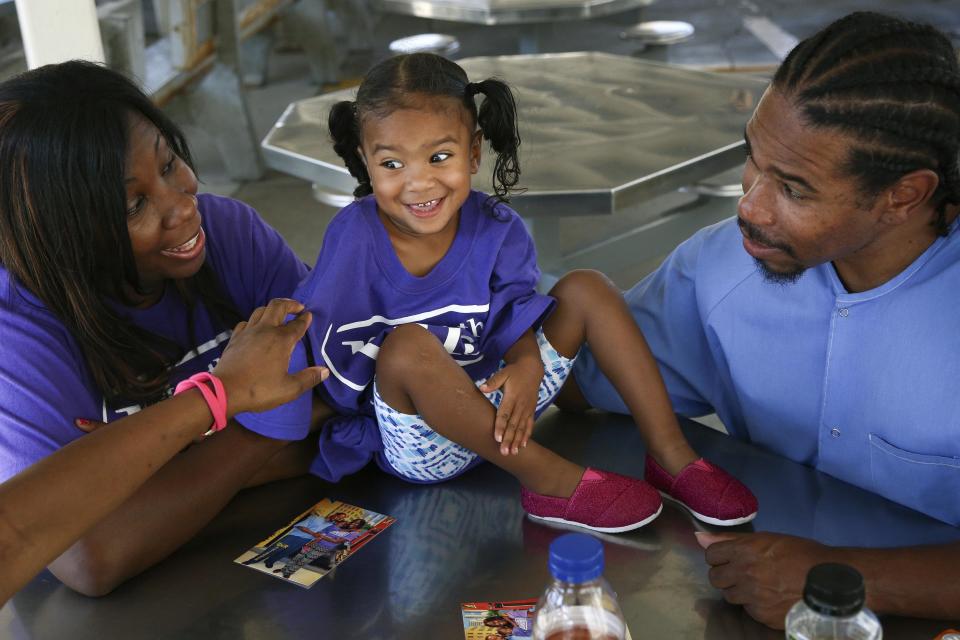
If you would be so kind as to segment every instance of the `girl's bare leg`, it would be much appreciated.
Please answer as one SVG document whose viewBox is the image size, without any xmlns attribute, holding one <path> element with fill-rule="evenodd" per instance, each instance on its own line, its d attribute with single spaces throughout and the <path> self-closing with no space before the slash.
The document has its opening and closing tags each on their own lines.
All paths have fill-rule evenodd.
<svg viewBox="0 0 960 640">
<path fill-rule="evenodd" d="M 407 414 L 418 414 L 436 432 L 470 450 L 514 475 L 526 488 L 540 494 L 565 498 L 570 496 L 580 482 L 584 469 L 532 441 L 516 455 L 502 455 L 493 434 L 496 410 L 459 365 L 453 360 L 433 334 L 417 325 L 405 325 L 395 329 L 382 345 L 377 358 L 377 388 L 384 401 L 395 410 Z"/>
<path fill-rule="evenodd" d="M 675 475 L 698 457 L 684 438 L 671 405 L 655 361 L 620 292 L 604 275 L 595 271 L 579 270 L 566 274 L 549 293 L 558 299 L 558 306 L 543 324 L 544 334 L 556 350 L 566 357 L 573 357 L 582 344 L 587 343 L 601 368 L 625 402 L 641 432 L 650 454 L 670 475 Z M 577 400 L 576 388 L 562 392 L 570 399 Z"/>
</svg>

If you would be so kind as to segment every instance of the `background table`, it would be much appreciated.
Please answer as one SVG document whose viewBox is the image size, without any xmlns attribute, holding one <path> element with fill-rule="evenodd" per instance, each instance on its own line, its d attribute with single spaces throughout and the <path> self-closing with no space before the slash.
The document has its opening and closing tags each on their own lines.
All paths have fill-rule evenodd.
<svg viewBox="0 0 960 640">
<path fill-rule="evenodd" d="M 455 481 L 433 486 L 414 486 L 370 468 L 333 486 L 311 477 L 277 483 L 242 493 L 196 538 L 165 561 L 100 600 L 74 594 L 48 574 L 39 576 L 0 610 L 0 638 L 60 638 L 109 640 L 113 638 L 232 639 L 265 640 L 279 638 L 462 639 L 459 602 L 537 597 L 546 584 L 548 543 L 565 531 L 538 524 L 522 516 L 517 482 L 491 465 L 483 465 Z M 887 546 L 960 540 L 960 531 L 805 467 L 768 454 L 692 422 L 683 426 L 694 447 L 744 480 L 761 500 L 754 529 L 793 533 L 840 545 Z M 707 582 L 707 572 L 690 517 L 669 503 L 660 517 L 645 528 L 627 534 L 602 536 L 607 560 L 606 576 L 618 594 L 634 638 L 776 639 L 784 635 L 755 623 L 738 607 L 727 605 Z M 324 496 L 339 499 L 397 517 L 396 523 L 308 591 L 233 563 L 233 559 Z M 598 413 L 575 416 L 551 412 L 538 422 L 536 439 L 575 460 L 638 476 L 642 473 L 643 445 L 629 418 Z M 883 620 L 887 640 L 931 638 L 950 625 L 944 622 L 889 618 Z"/>
<path fill-rule="evenodd" d="M 653 3 L 654 0 L 373 0 L 375 5 L 381 12 L 413 16 L 424 19 L 493 26 L 502 25 L 521 25 L 519 45 L 519 52 L 524 54 L 537 53 L 542 50 L 541 44 L 551 31 L 554 23 L 560 21 L 590 19 L 638 10 Z"/>
<path fill-rule="evenodd" d="M 670 209 L 651 201 L 662 196 L 675 197 L 679 188 L 694 185 L 716 174 L 743 166 L 743 129 L 767 82 L 754 77 L 702 72 L 601 53 L 577 53 L 529 56 L 476 57 L 459 61 L 473 81 L 495 76 L 506 80 L 515 88 L 520 118 L 522 185 L 526 191 L 513 197 L 511 204 L 531 225 L 542 267 L 561 271 L 581 265 L 611 271 L 617 264 L 649 254 L 659 255 L 698 228 L 733 214 L 732 200 L 705 199 L 690 194 L 670 200 Z M 345 90 L 291 103 L 261 144 L 266 162 L 272 167 L 313 182 L 318 190 L 342 195 L 351 193 L 356 184 L 332 149 L 327 128 L 327 113 L 334 102 L 354 98 L 354 90 Z M 566 256 L 559 254 L 559 225 L 562 217 L 617 214 L 640 207 L 648 209 L 637 227 Z M 490 191 L 493 154 L 485 147 L 482 167 L 474 188 Z M 737 195 L 720 191 L 714 195 Z"/>
</svg>

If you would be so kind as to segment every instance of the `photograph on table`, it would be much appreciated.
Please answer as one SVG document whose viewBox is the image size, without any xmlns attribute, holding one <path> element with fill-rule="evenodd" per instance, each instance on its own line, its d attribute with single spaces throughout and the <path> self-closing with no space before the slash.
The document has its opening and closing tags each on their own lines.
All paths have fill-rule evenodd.
<svg viewBox="0 0 960 640">
<path fill-rule="evenodd" d="M 381 532 L 395 522 L 394 518 L 338 501 L 323 499 L 296 517 L 288 524 L 237 558 L 235 562 L 302 587 L 308 588 L 344 561 Z"/>
<path fill-rule="evenodd" d="M 537 598 L 523 600 L 492 602 L 471 602 L 461 604 L 461 612 L 466 640 L 501 640 L 505 638 L 532 638 L 532 624 Z"/>
</svg>

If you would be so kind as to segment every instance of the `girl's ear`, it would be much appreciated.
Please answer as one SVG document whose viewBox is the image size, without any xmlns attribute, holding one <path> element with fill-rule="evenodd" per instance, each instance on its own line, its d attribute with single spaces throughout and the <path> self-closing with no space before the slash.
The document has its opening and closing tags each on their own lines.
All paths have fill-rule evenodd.
<svg viewBox="0 0 960 640">
<path fill-rule="evenodd" d="M 483 136 L 482 131 L 479 130 L 475 132 L 472 140 L 470 150 L 470 164 L 471 174 L 477 174 L 479 170 L 480 166 L 482 151 L 482 140 Z"/>
</svg>

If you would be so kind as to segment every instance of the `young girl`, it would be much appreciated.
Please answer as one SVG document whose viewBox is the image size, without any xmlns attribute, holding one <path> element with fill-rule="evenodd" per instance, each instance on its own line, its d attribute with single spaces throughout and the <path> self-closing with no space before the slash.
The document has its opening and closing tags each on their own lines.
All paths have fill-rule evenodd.
<svg viewBox="0 0 960 640">
<path fill-rule="evenodd" d="M 619 292 L 599 273 L 578 270 L 561 279 L 547 297 L 536 292 L 538 273 L 533 242 L 518 215 L 502 202 L 519 180 L 517 117 L 511 89 L 495 78 L 473 84 L 458 65 L 434 54 L 416 54 L 391 58 L 372 69 L 361 84 L 355 101 L 335 104 L 328 119 L 335 149 L 359 183 L 356 202 L 343 209 L 329 225 L 316 267 L 295 295 L 316 317 L 307 342 L 315 362 L 323 362 L 332 373 L 320 392 L 329 403 L 352 417 L 325 430 L 314 471 L 331 480 L 362 465 L 374 454 L 382 468 L 414 483 L 450 479 L 486 459 L 513 474 L 522 483 L 522 505 L 530 516 L 614 533 L 643 526 L 658 515 L 663 504 L 656 490 L 647 482 L 573 464 L 529 439 L 535 417 L 549 405 L 563 385 L 581 345 L 588 342 L 606 374 L 626 400 L 648 446 L 647 474 L 661 491 L 685 502 L 698 518 L 717 524 L 738 524 L 754 518 L 757 503 L 749 490 L 729 475 L 697 457 L 682 436 L 653 359 Z M 479 170 L 483 137 L 496 153 L 493 197 L 471 190 L 471 176 Z M 256 418 L 286 430 L 298 412 L 288 407 Z M 305 425 L 307 406 L 298 411 Z"/>
</svg>

